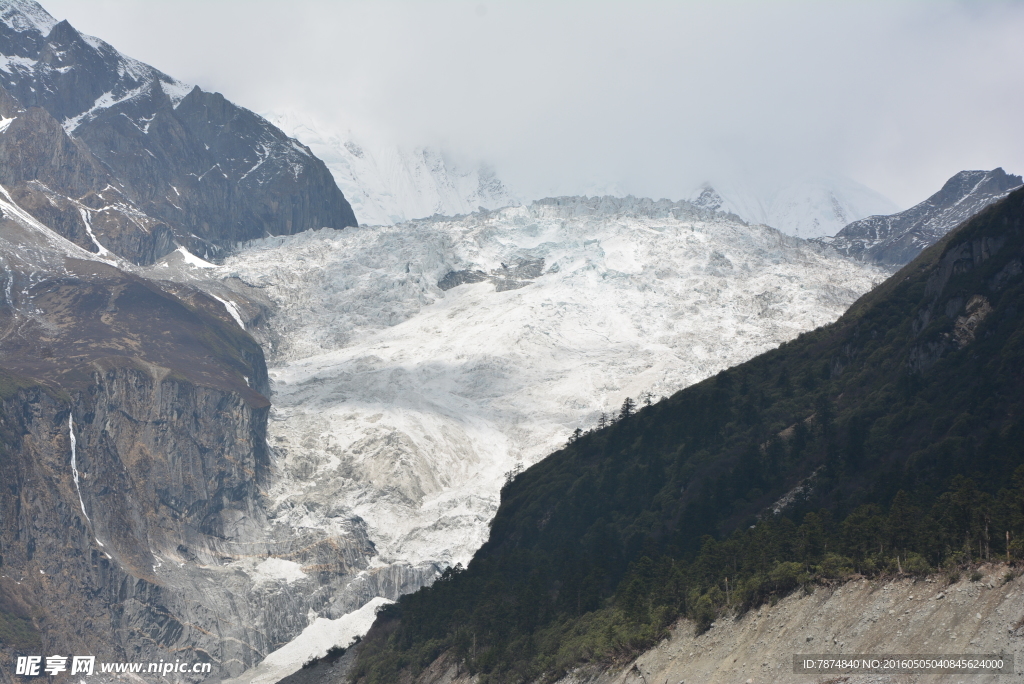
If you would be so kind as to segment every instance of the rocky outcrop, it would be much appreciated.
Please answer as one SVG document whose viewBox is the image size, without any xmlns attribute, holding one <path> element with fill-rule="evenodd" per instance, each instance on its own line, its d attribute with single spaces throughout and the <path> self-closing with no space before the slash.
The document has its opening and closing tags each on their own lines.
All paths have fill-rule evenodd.
<svg viewBox="0 0 1024 684">
<path fill-rule="evenodd" d="M 908 263 L 927 247 L 936 242 L 956 226 L 1022 185 L 1022 178 L 1005 172 L 1000 167 L 990 171 L 962 171 L 948 180 L 941 190 L 919 204 L 903 212 L 886 216 L 871 216 L 846 225 L 835 237 L 818 239 L 847 256 L 890 266 L 898 266 Z"/>
<path fill-rule="evenodd" d="M 1008 241 L 1004 235 L 999 237 L 985 236 L 959 240 L 950 243 L 925 284 L 924 292 L 926 305 L 920 309 L 912 323 L 912 334 L 922 339 L 910 349 L 907 365 L 912 372 L 919 373 L 933 366 L 945 354 L 954 349 L 962 349 L 975 341 L 975 330 L 993 309 L 989 300 L 984 294 L 963 292 L 951 293 L 946 291 L 949 281 L 955 276 L 977 268 L 997 254 Z M 977 283 L 988 294 L 996 293 L 1020 271 L 1015 268 L 1020 262 L 1019 258 L 1011 258 L 1003 268 L 986 283 Z M 1019 231 L 1021 227 L 1019 219 L 1005 218 L 1003 224 L 1009 230 Z M 937 335 L 926 335 L 928 331 L 935 332 L 936 328 L 946 328 Z"/>
<path fill-rule="evenodd" d="M 6 378 L 19 387 L 0 404 L 0 436 L 6 453 L 0 473 L 8 489 L 1 502 L 3 562 L 0 595 L 28 606 L 24 613 L 41 636 L 41 653 L 90 653 L 102 660 L 153 661 L 172 658 L 214 662 L 214 672 L 223 676 L 240 673 L 303 631 L 312 614 L 339 617 L 380 593 L 398 595 L 422 584 L 422 578 L 386 572 L 362 573 L 373 548 L 357 524 L 344 535 L 269 527 L 259 492 L 271 469 L 264 439 L 266 406 L 252 406 L 237 394 L 195 385 L 169 369 L 99 364 L 84 391 L 55 391 L 25 379 Z"/>
<path fill-rule="evenodd" d="M 176 237 L 167 224 L 140 211 L 126 195 L 121 183 L 81 141 L 69 137 L 61 125 L 45 109 L 35 107 L 27 109 L 11 109 L 0 113 L 12 120 L 0 134 L 0 156 L 5 162 L 0 168 L 0 181 L 9 191 L 14 202 L 48 227 L 88 252 L 105 254 L 109 251 L 145 263 L 174 248 Z"/>
<path fill-rule="evenodd" d="M 512 265 L 502 263 L 500 268 L 491 270 L 490 276 L 479 270 L 466 270 L 450 271 L 439 280 L 437 285 L 440 290 L 446 291 L 463 284 L 490 281 L 495 285 L 495 292 L 501 292 L 516 289 L 531 284 L 533 279 L 541 276 L 544 272 L 545 261 L 542 257 L 538 259 L 522 259 Z"/>
<path fill-rule="evenodd" d="M 0 4 L 0 53 L 5 59 L 0 97 L 0 180 L 34 216 L 86 250 L 100 255 L 107 249 L 138 264 L 148 264 L 180 245 L 208 257 L 239 241 L 326 227 L 356 226 L 356 218 L 326 166 L 307 149 L 261 117 L 226 100 L 222 95 L 191 88 L 146 65 L 126 57 L 101 40 L 82 35 L 66 21 L 57 22 L 32 0 L 6 0 Z"/>
</svg>

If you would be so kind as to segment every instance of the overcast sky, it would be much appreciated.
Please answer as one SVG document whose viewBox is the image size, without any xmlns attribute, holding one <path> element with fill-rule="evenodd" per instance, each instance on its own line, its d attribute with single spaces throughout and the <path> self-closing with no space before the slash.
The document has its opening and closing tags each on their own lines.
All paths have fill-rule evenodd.
<svg viewBox="0 0 1024 684">
<path fill-rule="evenodd" d="M 316 0 L 42 0 L 50 13 L 179 79 L 215 91 L 252 110 L 296 109 L 331 127 L 412 144 L 437 144 L 461 156 L 489 161 L 511 185 L 529 191 L 618 182 L 636 194 L 679 199 L 704 180 L 747 178 L 756 183 L 824 172 L 850 176 L 907 207 L 927 197 L 957 170 L 1000 166 L 1019 175 L 1024 166 L 1024 2 L 722 2 L 552 1 L 371 3 Z"/>
</svg>

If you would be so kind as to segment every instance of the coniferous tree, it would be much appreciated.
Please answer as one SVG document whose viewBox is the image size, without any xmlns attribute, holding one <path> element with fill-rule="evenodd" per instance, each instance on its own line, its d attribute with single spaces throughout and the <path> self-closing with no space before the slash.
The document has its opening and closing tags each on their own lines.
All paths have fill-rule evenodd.
<svg viewBox="0 0 1024 684">
<path fill-rule="evenodd" d="M 626 397 L 620 409 L 619 418 L 621 420 L 629 417 L 635 411 L 636 405 L 634 400 L 630 397 Z"/>
<path fill-rule="evenodd" d="M 579 440 L 582 435 L 584 434 L 581 428 L 577 427 L 570 435 L 567 442 L 570 445 Z"/>
</svg>

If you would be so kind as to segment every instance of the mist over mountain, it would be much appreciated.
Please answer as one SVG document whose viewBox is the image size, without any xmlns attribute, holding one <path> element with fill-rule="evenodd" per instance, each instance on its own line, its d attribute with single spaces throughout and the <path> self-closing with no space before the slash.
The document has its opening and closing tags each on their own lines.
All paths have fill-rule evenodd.
<svg viewBox="0 0 1024 684">
<path fill-rule="evenodd" d="M 296 111 L 266 112 L 265 117 L 287 133 L 310 147 L 326 164 L 364 223 L 381 226 L 434 215 L 461 215 L 482 209 L 496 209 L 550 196 L 624 197 L 645 195 L 626 180 L 614 181 L 595 177 L 552 186 L 543 193 L 528 197 L 524 190 L 505 185 L 499 171 L 483 163 L 457 162 L 442 149 L 426 146 L 404 146 L 380 136 L 362 135 L 352 130 L 336 130 Z M 773 185 L 750 182 L 707 182 L 686 196 L 684 190 L 673 195 L 704 208 L 736 215 L 748 223 L 768 225 L 790 235 L 806 239 L 832 235 L 851 222 L 870 216 L 896 213 L 900 208 L 881 194 L 851 179 L 833 174 L 804 175 Z M 335 125 L 345 126 L 343 114 Z"/>
<path fill-rule="evenodd" d="M 471 165 L 455 161 L 442 151 L 431 147 L 408 147 L 376 140 L 372 137 L 334 131 L 295 111 L 266 113 L 266 118 L 291 136 L 301 141 L 326 164 L 363 224 L 388 225 L 435 215 L 451 216 L 471 213 L 480 209 L 493 209 L 520 204 L 521 199 L 506 187 L 491 168 L 484 164 Z"/>
<path fill-rule="evenodd" d="M 875 191 L 847 178 L 831 175 L 801 177 L 776 188 L 761 188 L 749 183 L 731 183 L 705 184 L 691 193 L 689 199 L 699 206 L 734 214 L 750 223 L 769 225 L 787 234 L 807 239 L 832 235 L 851 222 L 871 215 L 895 213 L 899 209 L 892 201 Z"/>
</svg>

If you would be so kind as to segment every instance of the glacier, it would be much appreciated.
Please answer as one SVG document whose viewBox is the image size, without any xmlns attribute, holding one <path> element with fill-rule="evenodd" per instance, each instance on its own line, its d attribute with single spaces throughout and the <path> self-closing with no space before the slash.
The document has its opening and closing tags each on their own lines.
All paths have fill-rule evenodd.
<svg viewBox="0 0 1024 684">
<path fill-rule="evenodd" d="M 279 476 L 271 491 L 277 522 L 291 525 L 330 524 L 330 520 L 357 517 L 366 523 L 382 563 L 465 563 L 484 540 L 506 474 L 559 448 L 575 428 L 590 429 L 628 397 L 665 396 L 832 320 L 889 272 L 852 262 L 828 249 L 686 203 L 608 198 L 564 198 L 450 218 L 423 219 L 392 226 L 317 231 L 257 241 L 227 259 L 218 270 L 223 284 L 241 283 L 272 301 L 267 348 L 273 393 L 269 440 L 279 456 Z"/>
</svg>

